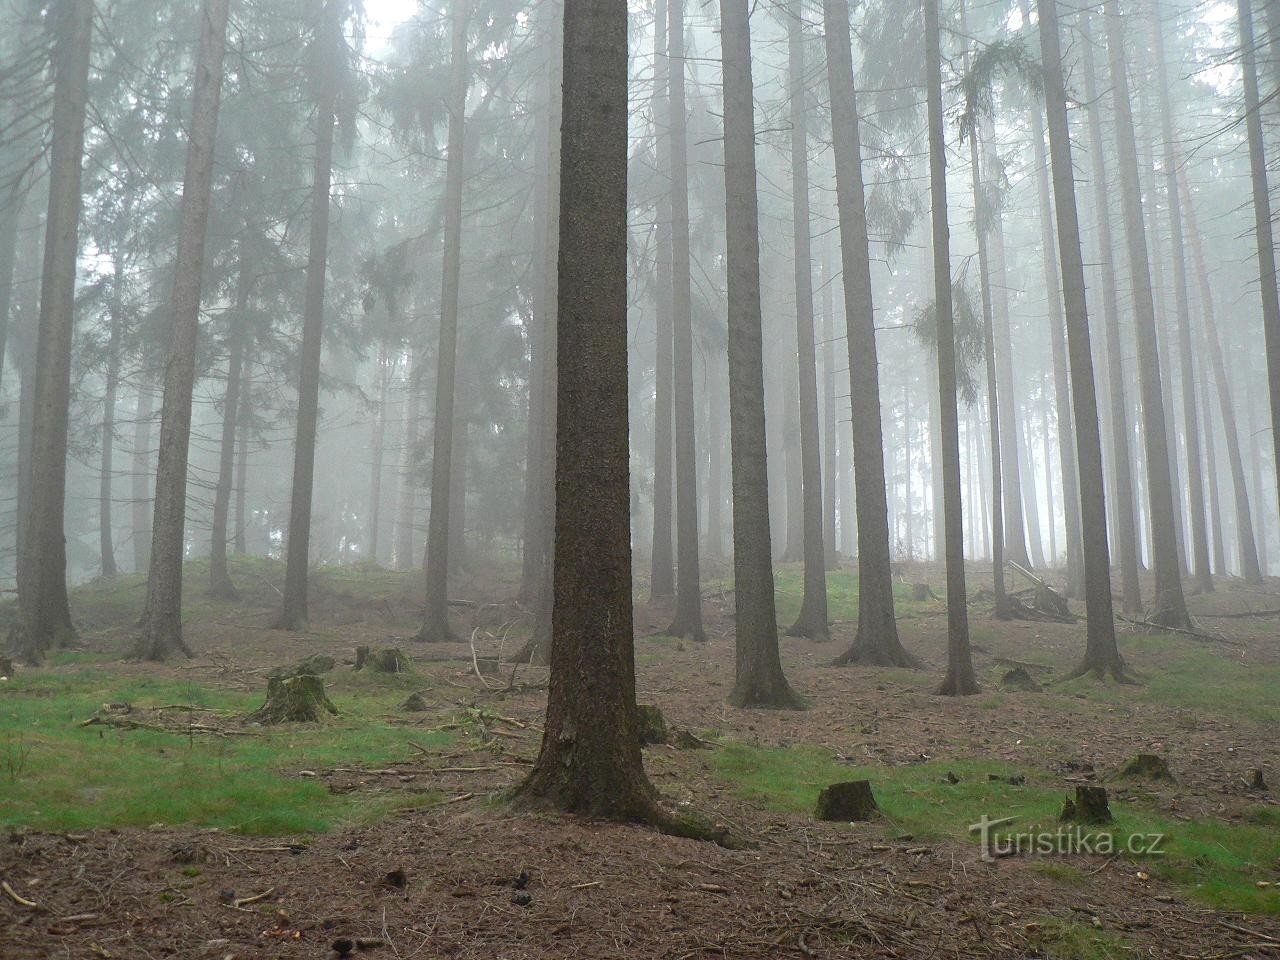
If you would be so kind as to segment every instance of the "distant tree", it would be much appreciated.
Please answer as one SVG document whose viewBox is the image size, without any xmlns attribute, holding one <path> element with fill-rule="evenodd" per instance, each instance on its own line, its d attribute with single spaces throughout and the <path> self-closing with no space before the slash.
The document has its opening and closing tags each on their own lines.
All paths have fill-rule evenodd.
<svg viewBox="0 0 1280 960">
<path fill-rule="evenodd" d="M 93 0 L 61 0 L 52 7 L 54 88 L 49 165 L 49 193 L 34 374 L 29 462 L 25 468 L 28 493 L 19 548 L 18 591 L 19 615 L 14 625 L 13 647 L 25 662 L 39 664 L 50 647 L 62 644 L 76 636 L 68 603 L 64 521 L 70 398 L 71 347 L 73 335 L 85 121 L 95 5 Z"/>
<path fill-rule="evenodd" d="M 769 494 L 766 456 L 759 237 L 754 108 L 748 0 L 720 0 L 723 57 L 729 370 L 733 507 L 736 633 L 736 678 L 729 702 L 740 707 L 800 708 L 803 704 L 783 675 L 779 648 L 769 524 Z"/>
<path fill-rule="evenodd" d="M 942 60 L 938 0 L 923 0 L 924 18 L 934 275 L 937 333 L 937 359 L 941 401 L 941 434 L 948 618 L 948 671 L 937 693 L 945 695 L 966 695 L 978 692 L 969 638 L 965 576 L 960 468 L 956 351 L 952 282 L 950 268 L 950 235 L 947 205 L 945 128 L 942 101 Z"/>
</svg>

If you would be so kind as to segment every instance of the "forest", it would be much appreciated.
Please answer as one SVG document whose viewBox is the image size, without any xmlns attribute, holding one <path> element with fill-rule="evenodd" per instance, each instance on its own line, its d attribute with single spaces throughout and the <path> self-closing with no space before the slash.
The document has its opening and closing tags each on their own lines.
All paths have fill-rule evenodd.
<svg viewBox="0 0 1280 960">
<path fill-rule="evenodd" d="M 1280 0 L 572 0 L 0 0 L 0 960 L 48 958 L 831 958 L 1280 959 L 1280 293 L 1273 208 L 1280 196 Z"/>
</svg>

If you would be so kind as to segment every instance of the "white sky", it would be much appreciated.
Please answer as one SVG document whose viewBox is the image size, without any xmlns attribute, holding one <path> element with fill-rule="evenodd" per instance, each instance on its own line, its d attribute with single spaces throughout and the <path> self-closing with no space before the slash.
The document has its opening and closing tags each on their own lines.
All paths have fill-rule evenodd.
<svg viewBox="0 0 1280 960">
<path fill-rule="evenodd" d="M 411 17 L 418 10 L 419 0 L 365 0 L 367 42 L 371 53 L 383 49 L 395 27 Z"/>
</svg>

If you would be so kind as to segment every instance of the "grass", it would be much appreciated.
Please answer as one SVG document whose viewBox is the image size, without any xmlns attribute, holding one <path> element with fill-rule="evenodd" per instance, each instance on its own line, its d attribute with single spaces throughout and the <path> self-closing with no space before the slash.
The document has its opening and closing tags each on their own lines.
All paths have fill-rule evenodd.
<svg viewBox="0 0 1280 960">
<path fill-rule="evenodd" d="M 992 818 L 1015 817 L 1013 831 L 1056 831 L 1065 790 L 1045 775 L 999 763 L 970 760 L 924 763 L 898 767 L 852 766 L 833 759 L 830 752 L 816 747 L 769 748 L 727 741 L 712 759 L 714 770 L 741 797 L 766 808 L 798 814 L 812 814 L 820 789 L 833 782 L 868 778 L 893 835 L 909 834 L 918 839 L 977 841 L 968 828 L 985 814 Z M 1114 838 L 1119 848 L 1129 836 L 1164 834 L 1164 855 L 1140 858 L 1143 870 L 1184 887 L 1198 899 L 1216 908 L 1280 916 L 1280 885 L 1256 886 L 1280 880 L 1280 819 L 1274 810 L 1260 807 L 1246 823 L 1214 820 L 1173 821 L 1137 803 L 1114 803 Z M 988 778 L 1025 774 L 1025 786 Z M 954 785 L 943 780 L 950 772 L 961 781 Z M 1049 858 L 1044 864 L 1071 866 Z"/>
<path fill-rule="evenodd" d="M 858 576 L 851 570 L 841 569 L 827 572 L 828 614 L 832 621 L 855 621 L 858 613 Z M 785 628 L 798 617 L 803 596 L 803 568 L 798 565 L 788 564 L 775 566 L 775 585 L 778 622 Z M 910 600 L 911 586 L 903 583 L 894 583 L 895 604 L 901 617 L 910 619 L 919 609 L 929 606 L 938 606 L 933 602 L 921 603 Z M 731 586 L 731 580 L 725 580 L 723 586 Z"/>
<path fill-rule="evenodd" d="M 1072 920 L 1065 920 L 1054 917 L 1046 917 L 1036 922 L 1034 927 L 1028 929 L 1028 936 L 1044 952 L 1045 956 L 1057 960 L 1125 960 L 1137 956 L 1136 951 L 1119 935 Z"/>
<path fill-rule="evenodd" d="M 328 691 L 343 714 L 331 723 L 263 730 L 260 736 L 219 739 L 78 725 L 104 702 L 128 702 L 140 707 L 183 703 L 241 714 L 260 704 L 261 696 L 172 681 L 124 678 L 96 671 L 80 671 L 68 674 L 30 674 L 5 685 L 0 696 L 0 826 L 27 826 L 48 831 L 157 824 L 214 827 L 250 834 L 273 835 L 323 832 L 343 824 L 371 821 L 397 808 L 433 803 L 435 796 L 424 792 L 331 794 L 322 780 L 296 777 L 300 769 L 376 765 L 416 755 L 409 740 L 431 749 L 451 742 L 451 737 L 390 725 L 383 718 L 413 685 L 413 677 L 343 678 Z"/>
</svg>

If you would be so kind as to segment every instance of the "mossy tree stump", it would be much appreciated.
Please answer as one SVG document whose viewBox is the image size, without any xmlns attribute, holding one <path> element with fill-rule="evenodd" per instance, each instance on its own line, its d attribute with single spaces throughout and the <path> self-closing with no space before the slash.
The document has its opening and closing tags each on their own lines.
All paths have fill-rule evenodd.
<svg viewBox="0 0 1280 960">
<path fill-rule="evenodd" d="M 1141 753 L 1129 760 L 1116 776 L 1120 778 L 1172 783 L 1176 781 L 1164 759 L 1156 754 Z"/>
<path fill-rule="evenodd" d="M 821 791 L 817 804 L 815 818 L 822 821 L 843 822 L 862 822 L 872 820 L 880 811 L 872 793 L 870 781 L 864 780 L 834 783 Z"/>
<path fill-rule="evenodd" d="M 1000 682 L 1000 688 L 1007 691 L 1040 693 L 1043 689 L 1024 667 L 1017 667 L 1006 672 Z"/>
<path fill-rule="evenodd" d="M 661 710 L 656 705 L 642 704 L 637 704 L 637 735 L 641 746 L 667 743 L 669 738 L 667 726 Z"/>
<path fill-rule="evenodd" d="M 1060 821 L 1090 824 L 1103 824 L 1112 822 L 1113 818 L 1109 809 L 1108 794 L 1105 788 L 1091 785 L 1080 785 L 1076 787 L 1074 799 L 1067 797 L 1060 817 Z"/>
<path fill-rule="evenodd" d="M 358 646 L 356 650 L 356 660 L 354 668 L 357 671 L 367 669 L 373 672 L 394 674 L 412 672 L 412 667 L 409 659 L 399 648 L 392 648 L 373 650 L 367 646 Z"/>
<path fill-rule="evenodd" d="M 320 722 L 326 713 L 336 715 L 338 710 L 325 694 L 323 681 L 314 675 L 299 675 L 291 677 L 268 677 L 267 699 L 263 706 L 246 717 L 247 722 L 269 725 L 291 722 Z"/>
</svg>

